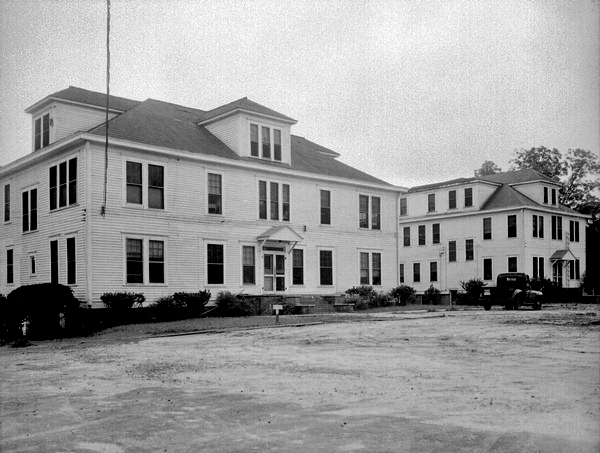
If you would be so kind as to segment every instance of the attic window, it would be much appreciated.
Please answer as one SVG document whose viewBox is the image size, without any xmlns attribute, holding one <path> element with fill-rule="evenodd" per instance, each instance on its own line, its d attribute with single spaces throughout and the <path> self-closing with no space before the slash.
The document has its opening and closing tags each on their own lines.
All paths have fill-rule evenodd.
<svg viewBox="0 0 600 453">
<path fill-rule="evenodd" d="M 281 130 L 268 127 L 255 124 L 250 124 L 250 155 L 253 157 L 261 157 L 265 159 L 278 161 L 282 161 L 282 149 L 281 145 L 282 141 L 281 136 Z M 259 143 L 260 145 L 260 153 L 259 150 Z"/>
<path fill-rule="evenodd" d="M 49 145 L 50 139 L 50 117 L 49 113 L 48 113 L 36 119 L 34 123 L 34 150 L 40 149 Z"/>
</svg>

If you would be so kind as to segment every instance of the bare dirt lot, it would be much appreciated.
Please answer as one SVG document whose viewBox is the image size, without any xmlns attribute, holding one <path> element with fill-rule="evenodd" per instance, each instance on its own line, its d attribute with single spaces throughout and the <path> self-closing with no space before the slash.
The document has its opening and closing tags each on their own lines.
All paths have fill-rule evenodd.
<svg viewBox="0 0 600 453">
<path fill-rule="evenodd" d="M 0 451 L 12 452 L 265 452 L 575 452 L 600 451 L 600 331 L 598 307 L 581 306 L 533 311 L 466 311 L 358 316 L 359 322 L 250 330 L 224 333 L 155 338 L 126 343 L 71 340 L 59 342 L 42 342 L 27 348 L 0 347 L 1 411 Z"/>
</svg>

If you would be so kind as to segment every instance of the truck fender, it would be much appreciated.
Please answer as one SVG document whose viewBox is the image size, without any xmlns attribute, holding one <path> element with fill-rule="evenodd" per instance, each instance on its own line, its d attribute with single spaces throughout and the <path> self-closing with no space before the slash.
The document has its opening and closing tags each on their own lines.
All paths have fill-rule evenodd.
<svg viewBox="0 0 600 453">
<path fill-rule="evenodd" d="M 511 300 L 513 300 L 521 296 L 519 296 L 522 292 L 523 291 L 519 289 L 515 289 L 511 297 Z"/>
</svg>

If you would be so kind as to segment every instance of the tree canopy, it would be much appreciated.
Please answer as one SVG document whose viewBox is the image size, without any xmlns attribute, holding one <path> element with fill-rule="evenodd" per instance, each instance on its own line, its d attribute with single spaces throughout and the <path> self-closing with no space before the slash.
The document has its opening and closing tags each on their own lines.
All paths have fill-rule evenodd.
<svg viewBox="0 0 600 453">
<path fill-rule="evenodd" d="M 483 176 L 490 175 L 502 172 L 502 169 L 492 161 L 488 160 L 487 160 L 482 163 L 481 168 L 475 171 L 475 176 Z"/>
</svg>

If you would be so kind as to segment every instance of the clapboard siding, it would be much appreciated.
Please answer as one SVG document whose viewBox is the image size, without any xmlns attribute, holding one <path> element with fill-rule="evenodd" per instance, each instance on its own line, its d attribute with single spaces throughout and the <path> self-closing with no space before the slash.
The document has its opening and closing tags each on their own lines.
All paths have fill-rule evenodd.
<svg viewBox="0 0 600 453">
<path fill-rule="evenodd" d="M 396 196 L 393 192 L 372 190 L 368 191 L 358 190 L 350 184 L 310 181 L 299 177 L 277 176 L 267 172 L 176 158 L 149 156 L 133 150 L 110 150 L 106 216 L 100 216 L 103 188 L 104 155 L 100 147 L 91 147 L 93 189 L 91 215 L 93 302 L 98 303 L 101 295 L 108 291 L 138 291 L 144 293 L 148 301 L 178 291 L 194 291 L 207 288 L 215 295 L 224 290 L 254 294 L 262 292 L 262 262 L 257 237 L 275 225 L 288 225 L 305 238 L 299 245 L 305 252 L 305 285 L 291 286 L 291 256 L 286 262 L 287 293 L 338 293 L 359 284 L 358 249 L 380 252 L 382 256 L 382 290 L 396 286 L 396 226 L 394 220 L 396 209 Z M 125 241 L 127 237 L 164 240 L 166 248 L 166 283 L 162 285 L 133 285 L 125 283 Z M 153 210 L 128 207 L 125 202 L 125 165 L 128 160 L 165 166 L 165 210 Z M 258 180 L 290 184 L 291 222 L 281 222 L 258 219 Z M 362 230 L 358 228 L 358 196 L 362 193 L 382 197 L 382 231 Z M 206 246 L 210 243 L 224 244 L 225 250 L 225 285 L 206 285 Z M 207 201 L 207 173 L 222 174 L 223 190 L 223 215 L 208 214 Z M 319 270 L 318 254 L 320 248 L 334 249 L 334 286 L 321 288 L 318 281 Z M 242 285 L 241 251 L 244 244 L 256 247 L 256 285 Z M 332 191 L 332 226 L 320 226 L 319 190 L 324 187 Z"/>
<path fill-rule="evenodd" d="M 216 122 L 205 125 L 206 129 L 207 129 L 216 136 L 232 150 L 239 155 L 242 155 L 242 150 L 240 147 L 240 123 L 241 119 L 240 115 L 232 115 Z"/>
<path fill-rule="evenodd" d="M 76 297 L 85 300 L 85 259 L 84 236 L 85 205 L 84 201 L 85 187 L 85 162 L 82 149 L 70 149 L 58 156 L 11 175 L 8 179 L 0 181 L 2 187 L 8 182 L 11 186 L 11 222 L 0 224 L 1 249 L 0 293 L 6 294 L 18 286 L 50 282 L 50 240 L 59 240 L 59 283 L 66 284 L 66 237 L 76 237 L 76 284 L 71 286 Z M 49 190 L 49 168 L 63 161 L 77 157 L 77 204 L 50 211 Z M 37 208 L 38 226 L 36 231 L 23 233 L 22 228 L 22 192 L 37 187 Z M 6 248 L 14 248 L 14 266 L 15 285 L 6 285 Z M 30 255 L 36 256 L 36 275 L 30 275 Z"/>
<path fill-rule="evenodd" d="M 106 113 L 102 109 L 66 104 L 59 102 L 55 102 L 52 106 L 51 115 L 54 123 L 52 129 L 53 142 L 58 141 L 75 133 L 81 131 L 86 131 L 103 123 L 106 118 Z M 115 118 L 116 113 L 109 112 L 109 119 Z"/>
</svg>

